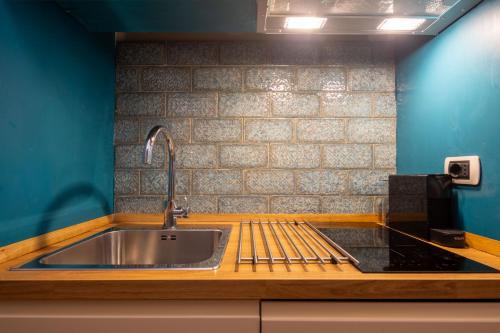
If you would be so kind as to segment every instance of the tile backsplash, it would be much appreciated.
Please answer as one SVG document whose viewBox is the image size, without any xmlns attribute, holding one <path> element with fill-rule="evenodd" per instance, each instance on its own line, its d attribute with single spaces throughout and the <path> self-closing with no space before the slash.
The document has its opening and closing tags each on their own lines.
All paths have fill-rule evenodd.
<svg viewBox="0 0 500 333">
<path fill-rule="evenodd" d="M 374 212 L 387 193 L 387 174 L 395 172 L 396 111 L 394 61 L 390 44 L 373 42 L 323 41 L 272 42 L 267 41 L 203 42 L 126 42 L 118 44 L 117 61 L 115 141 L 115 211 L 157 213 L 163 211 L 166 189 L 167 156 L 164 145 L 157 145 L 152 165 L 142 164 L 144 138 L 151 127 L 158 124 L 168 127 L 176 145 L 176 192 L 178 204 L 185 205 L 182 198 L 187 195 L 192 212 L 327 213 Z"/>
</svg>

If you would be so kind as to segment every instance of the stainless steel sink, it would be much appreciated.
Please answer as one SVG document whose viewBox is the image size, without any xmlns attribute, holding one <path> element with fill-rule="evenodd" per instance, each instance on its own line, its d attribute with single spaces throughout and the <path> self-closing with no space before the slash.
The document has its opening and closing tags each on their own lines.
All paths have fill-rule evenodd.
<svg viewBox="0 0 500 333">
<path fill-rule="evenodd" d="M 38 258 L 14 269 L 15 270 L 41 270 L 110 269 L 214 269 L 219 267 L 227 244 L 230 228 L 185 228 L 172 230 L 158 229 L 127 229 L 111 228 L 49 254 Z"/>
</svg>

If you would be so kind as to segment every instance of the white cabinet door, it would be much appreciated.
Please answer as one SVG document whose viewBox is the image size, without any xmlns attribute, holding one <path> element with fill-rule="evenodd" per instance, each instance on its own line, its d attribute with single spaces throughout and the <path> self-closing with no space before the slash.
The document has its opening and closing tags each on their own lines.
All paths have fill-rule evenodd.
<svg viewBox="0 0 500 333">
<path fill-rule="evenodd" d="M 203 332 L 226 333 L 259 333 L 260 325 L 259 302 L 254 301 L 108 301 L 1 301 L 0 306 L 0 332 L 5 333 L 141 333 L 186 333 Z"/>
<path fill-rule="evenodd" d="M 449 302 L 309 302 L 270 302 L 262 302 L 262 333 L 316 333 L 321 332 L 350 333 L 480 333 L 500 333 L 500 303 L 472 302 L 455 303 Z"/>
</svg>

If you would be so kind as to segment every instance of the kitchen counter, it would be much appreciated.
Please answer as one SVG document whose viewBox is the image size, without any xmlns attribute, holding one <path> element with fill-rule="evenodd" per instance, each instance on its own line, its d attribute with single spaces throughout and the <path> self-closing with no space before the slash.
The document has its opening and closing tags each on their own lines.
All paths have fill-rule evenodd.
<svg viewBox="0 0 500 333">
<path fill-rule="evenodd" d="M 293 264 L 290 272 L 281 264 L 274 265 L 272 272 L 267 264 L 256 265 L 255 270 L 251 264 L 236 265 L 240 221 L 252 218 L 305 218 L 314 223 L 335 222 L 378 222 L 378 215 L 224 215 L 194 214 L 189 218 L 179 220 L 179 224 L 199 224 L 230 225 L 232 229 L 226 251 L 220 268 L 216 270 L 193 271 L 143 270 L 88 271 L 10 271 L 9 268 L 23 263 L 113 226 L 129 226 L 160 225 L 161 215 L 118 214 L 111 217 L 99 219 L 69 228 L 70 232 L 58 231 L 54 234 L 25 241 L 0 249 L 0 254 L 7 259 L 37 246 L 41 241 L 51 245 L 0 263 L 0 299 L 176 299 L 370 299 L 500 299 L 500 273 L 392 273 L 388 274 L 362 273 L 350 264 L 335 265 Z M 500 257 L 475 249 L 446 249 L 500 270 Z"/>
</svg>

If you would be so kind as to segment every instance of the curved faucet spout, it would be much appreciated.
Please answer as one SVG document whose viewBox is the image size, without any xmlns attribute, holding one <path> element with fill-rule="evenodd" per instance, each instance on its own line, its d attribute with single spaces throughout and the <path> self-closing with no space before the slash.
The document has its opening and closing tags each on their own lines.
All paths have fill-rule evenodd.
<svg viewBox="0 0 500 333">
<path fill-rule="evenodd" d="M 160 133 L 163 133 L 166 139 L 167 143 L 168 156 L 169 160 L 168 173 L 167 198 L 167 203 L 164 216 L 164 228 L 171 229 L 176 227 L 176 220 L 177 216 L 187 216 L 187 210 L 177 207 L 174 200 L 175 188 L 175 171 L 174 167 L 175 153 L 175 146 L 172 138 L 168 133 L 166 128 L 162 126 L 156 126 L 152 128 L 147 136 L 144 153 L 144 163 L 151 164 L 152 160 L 153 151 L 157 138 Z"/>
</svg>

